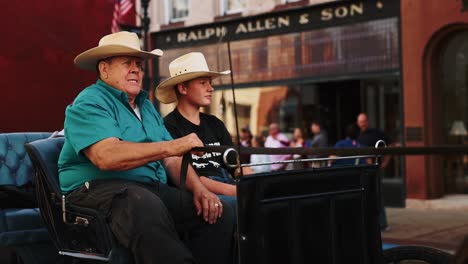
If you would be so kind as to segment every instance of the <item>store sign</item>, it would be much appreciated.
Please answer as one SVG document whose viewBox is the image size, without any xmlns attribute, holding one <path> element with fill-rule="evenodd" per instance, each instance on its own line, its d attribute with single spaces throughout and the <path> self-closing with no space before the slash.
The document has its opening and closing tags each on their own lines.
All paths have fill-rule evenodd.
<svg viewBox="0 0 468 264">
<path fill-rule="evenodd" d="M 309 6 L 305 8 L 284 11 L 222 22 L 200 25 L 189 27 L 157 32 L 152 34 L 152 38 L 155 48 L 169 49 L 187 46 L 198 45 L 237 40 L 261 37 L 271 35 L 297 32 L 319 28 L 335 26 L 344 24 L 360 22 L 391 17 L 398 17 L 400 8 L 399 1 L 392 0 L 368 1 L 340 1 L 321 5 Z"/>
</svg>

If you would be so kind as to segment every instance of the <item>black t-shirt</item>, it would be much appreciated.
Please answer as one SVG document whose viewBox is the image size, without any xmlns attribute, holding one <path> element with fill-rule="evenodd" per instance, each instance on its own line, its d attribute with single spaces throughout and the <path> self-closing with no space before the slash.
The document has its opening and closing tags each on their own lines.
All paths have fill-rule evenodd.
<svg viewBox="0 0 468 264">
<path fill-rule="evenodd" d="M 179 138 L 195 132 L 205 145 L 219 146 L 220 145 L 233 145 L 232 139 L 223 122 L 215 116 L 202 113 L 200 113 L 200 125 L 195 125 L 181 115 L 177 108 L 164 118 L 165 126 L 172 136 L 174 138 Z M 200 176 L 218 176 L 223 175 L 222 168 L 227 169 L 224 164 L 222 154 L 218 152 L 209 152 L 200 157 L 201 156 L 192 155 L 192 166 Z M 227 170 L 232 173 L 231 169 Z"/>
<path fill-rule="evenodd" d="M 374 147 L 376 142 L 379 140 L 384 140 L 388 147 L 392 142 L 390 138 L 381 130 L 376 128 L 370 128 L 365 131 L 360 133 L 360 134 L 357 140 L 361 145 L 370 147 Z"/>
</svg>

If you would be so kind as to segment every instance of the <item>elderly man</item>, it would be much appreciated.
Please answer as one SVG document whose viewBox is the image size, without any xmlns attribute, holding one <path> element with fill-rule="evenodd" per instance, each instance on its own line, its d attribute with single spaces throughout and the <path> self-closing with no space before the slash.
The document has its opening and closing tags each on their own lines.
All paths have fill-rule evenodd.
<svg viewBox="0 0 468 264">
<path fill-rule="evenodd" d="M 187 189 L 192 193 L 180 191 L 166 185 L 168 174 L 174 183 L 178 183 L 181 166 L 181 156 L 195 147 L 203 146 L 201 140 L 193 133 L 174 141 L 166 129 L 160 116 L 147 97 L 147 93 L 141 89 L 143 73 L 142 67 L 144 60 L 163 55 L 161 50 L 155 50 L 151 52 L 140 51 L 138 35 L 127 32 L 121 32 L 104 36 L 100 41 L 98 46 L 82 53 L 75 58 L 75 64 L 82 69 L 97 70 L 98 78 L 97 82 L 83 90 L 66 110 L 65 123 L 65 143 L 59 159 L 59 174 L 62 191 L 68 193 L 67 202 L 97 209 L 107 216 L 112 231 L 119 243 L 132 251 L 135 263 L 226 263 L 230 261 L 231 243 L 233 229 L 232 212 L 229 206 L 225 207 L 216 195 L 206 189 L 190 166 L 187 173 Z M 187 239 L 181 240 L 182 235 Z"/>
</svg>

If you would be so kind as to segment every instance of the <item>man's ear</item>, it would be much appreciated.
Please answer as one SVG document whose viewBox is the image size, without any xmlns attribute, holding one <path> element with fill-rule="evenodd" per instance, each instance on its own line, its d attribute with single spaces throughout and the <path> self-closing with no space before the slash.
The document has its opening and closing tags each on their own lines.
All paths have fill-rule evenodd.
<svg viewBox="0 0 468 264">
<path fill-rule="evenodd" d="M 108 74 L 107 75 L 107 70 L 108 66 L 106 62 L 102 61 L 100 63 L 99 61 L 98 68 L 99 72 L 101 76 L 102 78 L 102 76 L 106 77 Z"/>
</svg>

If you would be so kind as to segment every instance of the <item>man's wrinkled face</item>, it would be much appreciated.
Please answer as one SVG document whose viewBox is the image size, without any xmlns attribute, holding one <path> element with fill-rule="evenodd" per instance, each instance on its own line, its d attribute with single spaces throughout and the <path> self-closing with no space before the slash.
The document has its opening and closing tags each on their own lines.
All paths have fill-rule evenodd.
<svg viewBox="0 0 468 264">
<path fill-rule="evenodd" d="M 143 59 L 137 57 L 125 56 L 118 56 L 99 62 L 105 64 L 101 67 L 100 65 L 100 71 L 101 79 L 106 83 L 113 87 L 126 93 L 131 98 L 136 97 L 140 92 L 142 84 L 143 74 Z"/>
</svg>

